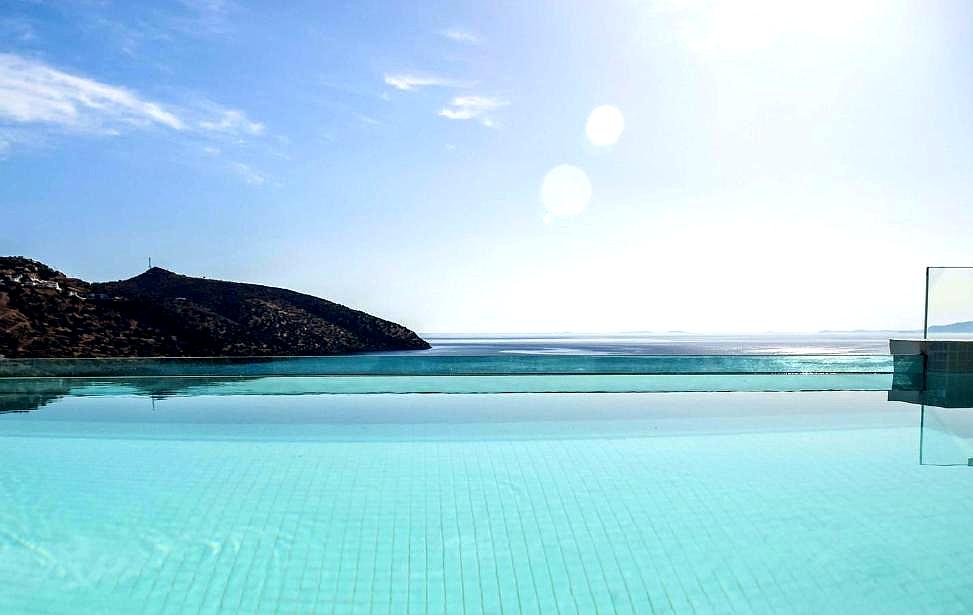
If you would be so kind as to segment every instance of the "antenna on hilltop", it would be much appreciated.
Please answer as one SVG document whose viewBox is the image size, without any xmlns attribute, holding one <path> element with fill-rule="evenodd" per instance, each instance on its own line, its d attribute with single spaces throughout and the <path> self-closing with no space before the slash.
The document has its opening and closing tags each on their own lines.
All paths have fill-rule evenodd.
<svg viewBox="0 0 973 615">
<path fill-rule="evenodd" d="M 151 269 L 152 267 L 152 261 L 151 257 L 148 257 L 148 269 Z"/>
</svg>

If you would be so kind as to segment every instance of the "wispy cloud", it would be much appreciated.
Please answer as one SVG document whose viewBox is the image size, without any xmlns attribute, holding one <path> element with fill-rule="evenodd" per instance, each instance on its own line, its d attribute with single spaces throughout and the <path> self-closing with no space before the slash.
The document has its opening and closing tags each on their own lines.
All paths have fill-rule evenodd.
<svg viewBox="0 0 973 615">
<path fill-rule="evenodd" d="M 44 136 L 18 126 L 3 126 L 0 121 L 0 160 L 4 160 L 10 157 L 14 150 L 23 147 L 35 148 L 45 146 L 45 140 Z"/>
<path fill-rule="evenodd" d="M 356 117 L 362 124 L 370 126 L 378 126 L 383 125 L 381 121 L 375 118 L 365 114 L 356 112 L 355 115 Z"/>
<path fill-rule="evenodd" d="M 468 120 L 477 119 L 486 126 L 494 126 L 494 121 L 488 114 L 510 104 L 507 100 L 497 98 L 471 95 L 454 97 L 449 104 L 440 110 L 438 115 L 451 120 Z"/>
<path fill-rule="evenodd" d="M 216 119 L 212 120 L 203 120 L 198 122 L 198 126 L 204 130 L 214 132 L 229 134 L 262 135 L 265 130 L 265 126 L 261 123 L 250 120 L 244 112 L 236 109 L 227 109 L 222 111 Z"/>
<path fill-rule="evenodd" d="M 178 45 L 185 37 L 211 39 L 228 35 L 234 31 L 238 16 L 247 17 L 246 11 L 234 3 L 223 0 L 173 0 L 163 3 L 155 3 L 150 10 L 140 11 L 122 18 L 116 4 L 105 0 L 80 0 L 68 2 L 51 2 L 47 0 L 28 0 L 27 3 L 46 4 L 49 9 L 56 9 L 61 18 L 69 20 L 80 30 L 96 33 L 100 46 L 107 50 L 116 50 L 130 57 L 157 57 L 155 53 L 161 48 Z M 0 41 L 8 31 L 13 34 L 6 20 L 0 18 Z M 23 31 L 23 35 L 32 35 L 32 31 Z"/>
<path fill-rule="evenodd" d="M 185 9 L 185 14 L 174 17 L 170 20 L 171 27 L 191 35 L 203 35 L 224 34 L 231 29 L 230 14 L 238 11 L 237 3 L 227 0 L 182 0 L 178 3 Z"/>
<path fill-rule="evenodd" d="M 168 44 L 172 42 L 172 36 L 169 28 L 161 26 L 157 23 L 141 19 L 128 22 L 124 22 L 101 14 L 93 13 L 73 17 L 79 20 L 87 20 L 86 29 L 97 30 L 99 39 L 107 47 L 114 47 L 127 56 L 135 58 L 147 47 Z"/>
<path fill-rule="evenodd" d="M 37 40 L 37 34 L 31 22 L 23 18 L 15 17 L 8 17 L 4 18 L 0 18 L 0 36 L 5 39 L 14 40 L 21 42 L 31 42 Z"/>
<path fill-rule="evenodd" d="M 40 62 L 12 54 L 0 54 L 0 121 L 52 124 L 71 129 L 110 132 L 123 125 L 147 126 L 156 125 L 176 130 L 185 130 L 185 124 L 179 117 L 159 104 L 145 99 L 128 89 L 99 82 L 95 80 L 67 73 Z"/>
<path fill-rule="evenodd" d="M 136 128 L 159 127 L 202 138 L 261 136 L 267 131 L 263 123 L 250 119 L 244 111 L 225 107 L 204 99 L 197 99 L 185 105 L 166 105 L 147 99 L 131 89 L 98 81 L 88 77 L 66 72 L 39 61 L 12 54 L 0 54 L 0 125 L 45 125 L 73 131 L 113 135 L 120 134 L 125 127 Z"/>
<path fill-rule="evenodd" d="M 180 0 L 180 3 L 186 7 L 199 13 L 213 15 L 211 14 L 220 15 L 225 14 L 233 4 L 226 0 Z"/>
<path fill-rule="evenodd" d="M 248 164 L 240 162 L 230 162 L 230 168 L 248 184 L 257 186 L 265 183 L 267 179 L 265 175 L 258 171 Z"/>
<path fill-rule="evenodd" d="M 406 91 L 416 90 L 425 87 L 470 87 L 469 83 L 432 74 L 396 73 L 384 75 L 384 83 L 399 90 Z"/>
<path fill-rule="evenodd" d="M 481 45 L 485 40 L 479 35 L 471 31 L 461 28 L 453 27 L 441 31 L 440 34 L 445 37 L 455 42 L 473 45 Z"/>
<path fill-rule="evenodd" d="M 55 68 L 40 61 L 13 54 L 0 54 L 0 159 L 7 158 L 14 147 L 43 145 L 52 135 L 81 134 L 106 136 L 117 136 L 128 130 L 155 128 L 171 135 L 177 135 L 180 141 L 198 147 L 209 156 L 219 156 L 226 150 L 229 155 L 245 146 L 248 137 L 264 137 L 266 130 L 262 123 L 249 118 L 244 111 L 225 107 L 204 99 L 196 99 L 181 105 L 164 104 L 147 99 L 133 90 Z M 267 176 L 246 163 L 232 162 L 229 170 L 249 184 L 260 185 L 266 182 Z"/>
</svg>

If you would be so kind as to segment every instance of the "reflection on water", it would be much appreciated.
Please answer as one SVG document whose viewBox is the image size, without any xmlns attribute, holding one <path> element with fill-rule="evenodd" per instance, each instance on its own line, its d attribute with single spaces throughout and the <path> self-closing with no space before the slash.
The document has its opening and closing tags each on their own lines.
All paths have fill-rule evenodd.
<svg viewBox="0 0 973 615">
<path fill-rule="evenodd" d="M 361 355 L 330 357 L 248 358 L 11 359 L 0 361 L 0 413 L 24 412 L 40 408 L 64 396 L 108 396 L 131 395 L 159 398 L 185 396 L 352 394 L 399 393 L 597 393 L 711 391 L 888 390 L 893 365 L 888 355 L 576 355 L 541 355 L 493 354 L 440 356 L 416 353 L 408 355 Z M 895 373 L 920 372 L 904 358 L 896 358 Z"/>
<path fill-rule="evenodd" d="M 887 355 L 624 355 L 588 354 L 575 355 L 513 354 L 455 355 L 438 356 L 417 353 L 409 355 L 380 354 L 313 357 L 258 358 L 137 358 L 113 359 L 0 359 L 0 377 L 7 378 L 113 378 L 187 376 L 209 377 L 274 376 L 397 376 L 564 375 L 735 374 L 774 374 L 893 373 L 893 359 Z M 896 357 L 896 370 L 900 369 L 900 359 Z"/>
<path fill-rule="evenodd" d="M 67 396 L 84 396 L 133 395 L 155 399 L 211 393 L 213 389 L 228 384 L 260 380 L 256 377 L 165 377 L 161 378 L 117 378 L 105 379 L 83 378 L 32 378 L 28 379 L 6 378 L 0 379 L 0 413 L 21 413 L 36 410 Z"/>
<path fill-rule="evenodd" d="M 919 454 L 920 465 L 950 465 L 973 466 L 973 408 L 941 408 L 930 406 L 922 406 L 921 432 Z"/>
<path fill-rule="evenodd" d="M 887 391 L 892 381 L 889 373 L 876 373 L 692 374 L 559 374 L 368 376 L 170 377 L 117 378 L 0 378 L 0 412 L 30 412 L 64 397 L 83 398 L 145 397 L 154 400 L 178 397 L 198 397 L 223 398 L 241 396 L 284 397 L 334 395 L 556 393 L 633 393 L 843 391 Z"/>
<path fill-rule="evenodd" d="M 394 393 L 643 392 L 657 392 L 888 390 L 888 400 L 920 405 L 919 463 L 923 465 L 973 465 L 973 374 L 918 369 L 914 358 L 896 357 L 892 377 L 886 373 L 778 374 L 679 373 L 657 374 L 618 373 L 536 374 L 514 373 L 508 374 L 444 375 L 440 365 L 422 365 L 428 373 L 411 376 L 378 375 L 374 376 L 198 376 L 79 378 L 0 378 L 0 414 L 24 413 L 43 408 L 63 398 L 101 397 L 105 398 L 140 397 L 152 402 L 181 397 L 202 397 L 214 399 L 245 395 L 275 398 L 331 394 Z M 568 420 L 561 409 L 534 400 L 518 410 L 517 420 Z M 740 368 L 732 357 L 682 357 L 677 360 L 688 367 L 690 361 L 703 372 Z M 339 417 L 340 422 L 384 422 L 386 415 L 369 415 L 370 402 L 364 402 Z M 633 356 L 610 366 L 617 371 L 649 366 L 674 371 L 672 360 L 635 365 L 642 360 Z M 784 360 L 772 359 L 773 367 L 821 367 L 818 357 L 798 357 Z M 596 418 L 646 418 L 637 411 L 631 414 L 613 412 L 607 402 Z M 853 357 L 853 363 L 831 363 L 841 371 L 869 365 L 870 357 Z M 489 417 L 474 413 L 465 418 L 469 421 L 511 420 L 513 416 Z M 582 359 L 561 359 L 557 361 L 586 361 L 572 365 L 597 372 L 598 364 Z M 423 422 L 459 419 L 438 417 L 433 414 L 421 416 Z M 752 365 L 770 366 L 767 357 L 749 359 Z M 501 364 L 488 363 L 491 371 L 512 365 L 501 360 Z M 299 414 L 296 403 L 280 401 Z M 741 412 L 723 403 L 730 414 Z"/>
<path fill-rule="evenodd" d="M 955 466 L 973 466 L 973 373 L 965 371 L 951 371 L 940 368 L 941 361 L 933 363 L 917 375 L 914 370 L 900 370 L 899 357 L 896 357 L 892 388 L 887 395 L 889 400 L 921 405 L 919 460 L 920 465 Z"/>
</svg>

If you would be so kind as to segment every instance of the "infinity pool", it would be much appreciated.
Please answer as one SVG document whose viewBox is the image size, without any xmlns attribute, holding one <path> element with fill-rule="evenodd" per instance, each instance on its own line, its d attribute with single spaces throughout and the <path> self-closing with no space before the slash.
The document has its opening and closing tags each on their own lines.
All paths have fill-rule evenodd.
<svg viewBox="0 0 973 615">
<path fill-rule="evenodd" d="M 320 385 L 288 391 L 286 383 L 252 380 L 241 390 L 208 383 L 197 389 L 161 378 L 143 379 L 140 385 L 85 382 L 70 386 L 6 381 L 4 413 L 0 414 L 0 564 L 2 613 L 469 613 L 965 613 L 973 611 L 973 423 L 968 412 L 889 402 L 871 374 L 857 382 L 841 381 L 846 390 L 628 393 L 354 394 L 320 392 Z M 807 388 L 835 388 L 824 375 L 807 377 Z"/>
</svg>

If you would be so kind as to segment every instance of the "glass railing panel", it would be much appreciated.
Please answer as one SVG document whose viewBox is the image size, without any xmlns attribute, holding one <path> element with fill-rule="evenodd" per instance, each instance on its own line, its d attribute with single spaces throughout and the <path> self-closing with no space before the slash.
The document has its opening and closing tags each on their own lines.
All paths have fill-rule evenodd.
<svg viewBox="0 0 973 615">
<path fill-rule="evenodd" d="M 927 282 L 925 320 L 925 337 L 932 339 L 973 339 L 973 267 L 929 267 L 927 271 Z"/>
</svg>

